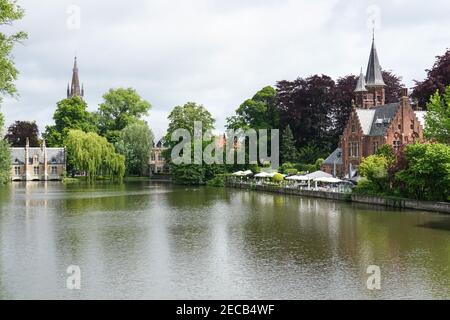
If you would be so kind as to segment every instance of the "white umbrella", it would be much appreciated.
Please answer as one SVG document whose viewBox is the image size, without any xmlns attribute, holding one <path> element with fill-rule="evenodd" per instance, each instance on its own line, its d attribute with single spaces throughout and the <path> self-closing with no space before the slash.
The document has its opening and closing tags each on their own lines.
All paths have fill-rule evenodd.
<svg viewBox="0 0 450 320">
<path fill-rule="evenodd" d="M 243 174 L 243 172 L 241 171 L 239 171 L 232 174 L 235 176 L 242 176 Z"/>
<path fill-rule="evenodd" d="M 248 176 L 253 175 L 253 172 L 250 170 L 246 170 L 248 171 L 243 172 L 243 176 Z"/>
<path fill-rule="evenodd" d="M 287 180 L 302 181 L 308 181 L 309 179 L 308 177 L 304 176 L 295 175 L 287 178 L 286 178 Z"/>
<path fill-rule="evenodd" d="M 254 177 L 257 178 L 267 178 L 271 177 L 271 174 L 265 172 L 261 172 L 261 173 L 255 175 Z"/>
<path fill-rule="evenodd" d="M 322 171 L 317 171 L 306 175 L 309 179 L 310 180 L 314 180 L 318 178 L 322 178 L 333 177 L 332 175 Z"/>
<path fill-rule="evenodd" d="M 322 178 L 318 178 L 314 179 L 315 182 L 332 183 L 340 183 L 344 181 L 342 180 L 337 178 L 331 177 L 320 177 Z"/>
</svg>

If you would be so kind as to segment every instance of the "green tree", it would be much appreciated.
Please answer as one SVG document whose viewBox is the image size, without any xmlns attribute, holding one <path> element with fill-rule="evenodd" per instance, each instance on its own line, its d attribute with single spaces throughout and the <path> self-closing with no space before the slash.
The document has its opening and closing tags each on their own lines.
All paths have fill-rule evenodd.
<svg viewBox="0 0 450 320">
<path fill-rule="evenodd" d="M 144 176 L 148 170 L 149 157 L 150 155 L 153 143 L 153 134 L 147 123 L 135 123 L 128 126 L 121 131 L 116 144 L 116 150 L 121 154 L 125 156 L 126 171 L 127 175 L 137 175 Z"/>
<path fill-rule="evenodd" d="M 99 134 L 107 138 L 109 142 L 113 143 L 117 142 L 120 134 L 120 131 L 130 125 L 140 121 L 143 116 L 147 116 L 149 111 L 151 108 L 151 104 L 140 97 L 136 90 L 132 88 L 120 88 L 116 89 L 111 89 L 103 96 L 104 102 L 100 104 L 98 114 L 97 113 L 99 124 Z"/>
<path fill-rule="evenodd" d="M 96 123 L 94 115 L 87 110 L 87 103 L 79 97 L 76 96 L 71 98 L 62 100 L 57 103 L 57 107 L 53 117 L 55 125 L 46 127 L 46 131 L 43 135 L 47 142 L 47 145 L 51 147 L 63 147 L 66 139 L 70 130 L 81 130 L 85 132 L 96 132 L 97 130 Z"/>
<path fill-rule="evenodd" d="M 0 32 L 0 104 L 2 101 L 2 95 L 16 95 L 17 91 L 14 82 L 17 78 L 19 72 L 17 70 L 13 61 L 12 52 L 15 44 L 24 40 L 27 38 L 27 34 L 20 31 L 7 34 Z M 22 19 L 24 15 L 24 11 L 21 7 L 17 5 L 16 1 L 6 0 L 0 0 L 0 26 L 11 26 L 14 21 Z"/>
<path fill-rule="evenodd" d="M 295 140 L 289 125 L 287 125 L 284 131 L 282 136 L 281 151 L 280 157 L 281 157 L 283 163 L 289 162 L 294 163 L 298 160 L 298 153 L 295 146 Z"/>
<path fill-rule="evenodd" d="M 427 105 L 428 112 L 426 116 L 425 135 L 427 138 L 435 140 L 442 143 L 450 144 L 450 87 L 449 85 L 441 96 L 438 91 L 431 97 Z"/>
<path fill-rule="evenodd" d="M 215 121 L 209 111 L 204 107 L 193 102 L 189 102 L 182 106 L 176 106 L 169 115 L 169 125 L 167 133 L 164 139 L 168 149 L 164 155 L 165 159 L 169 159 L 171 171 L 175 181 L 181 184 L 187 184 L 196 185 L 203 184 L 214 177 L 214 174 L 222 171 L 217 165 L 195 164 L 174 164 L 171 160 L 171 155 L 172 149 L 179 141 L 171 141 L 172 134 L 179 129 L 186 129 L 190 133 L 192 140 L 191 148 L 192 162 L 193 162 L 194 153 L 193 150 L 194 140 L 201 137 L 194 137 L 194 122 L 198 121 L 202 123 L 202 134 L 209 130 L 213 130 Z M 211 141 L 203 141 L 202 151 Z"/>
<path fill-rule="evenodd" d="M 359 171 L 362 177 L 366 179 L 360 184 L 358 184 L 357 191 L 376 194 L 385 192 L 389 189 L 388 176 L 388 160 L 384 156 L 378 155 L 371 155 L 363 160 L 359 167 Z"/>
<path fill-rule="evenodd" d="M 273 87 L 267 86 L 259 91 L 251 98 L 242 103 L 236 111 L 236 115 L 227 119 L 227 128 L 236 130 L 241 129 L 245 130 L 250 128 L 255 130 L 262 129 L 279 129 L 279 116 L 278 111 L 276 108 L 276 102 L 277 92 Z"/>
<path fill-rule="evenodd" d="M 109 143 L 106 139 L 92 132 L 87 133 L 80 130 L 69 130 L 66 141 L 67 151 L 71 156 L 74 161 L 75 167 L 78 170 L 86 173 L 87 182 L 93 182 L 100 176 L 108 176 L 111 180 L 122 181 L 125 171 L 125 160 L 124 156 L 116 153 L 113 145 Z"/>
<path fill-rule="evenodd" d="M 8 33 L 0 32 L 0 105 L 4 95 L 8 95 L 13 96 L 17 95 L 17 90 L 14 83 L 19 73 L 15 66 L 12 55 L 12 51 L 15 44 L 24 40 L 27 38 L 27 34 L 21 31 L 17 32 Z M 4 120 L 3 116 L 0 112 L 0 184 L 6 183 L 10 177 L 10 167 L 11 159 L 9 145 L 6 141 L 3 140 Z M 6 0 L 0 0 L 0 26 L 11 26 L 14 22 L 23 18 L 24 11 L 21 7 L 17 5 L 16 1 Z"/>
<path fill-rule="evenodd" d="M 405 154 L 407 162 L 406 168 L 400 171 L 396 174 L 396 178 L 403 186 L 401 190 L 404 196 L 410 197 L 423 200 L 449 200 L 450 190 L 450 145 L 438 144 L 414 144 L 408 145 L 405 149 Z"/>
<path fill-rule="evenodd" d="M 8 182 L 10 178 L 11 162 L 11 156 L 10 152 L 9 145 L 6 140 L 0 139 L 0 185 Z"/>
<path fill-rule="evenodd" d="M 194 137 L 194 122 L 202 122 L 202 133 L 205 133 L 206 131 L 214 129 L 214 125 L 215 121 L 212 116 L 210 112 L 203 106 L 193 102 L 189 102 L 182 106 L 176 106 L 171 112 L 168 117 L 169 121 L 169 126 L 165 138 L 166 145 L 172 147 L 178 143 L 171 140 L 172 133 L 179 129 L 184 129 L 188 130 L 192 137 Z"/>
<path fill-rule="evenodd" d="M 396 159 L 396 155 L 392 145 L 386 144 L 385 144 L 381 146 L 376 153 L 376 155 L 383 156 L 387 161 L 389 166 L 393 165 L 395 163 Z"/>
</svg>

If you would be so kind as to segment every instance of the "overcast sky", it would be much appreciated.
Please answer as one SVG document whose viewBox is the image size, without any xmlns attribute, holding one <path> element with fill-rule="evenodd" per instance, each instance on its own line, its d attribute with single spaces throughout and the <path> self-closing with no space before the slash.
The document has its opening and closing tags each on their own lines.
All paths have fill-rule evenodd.
<svg viewBox="0 0 450 320">
<path fill-rule="evenodd" d="M 42 129 L 51 122 L 57 101 L 65 98 L 67 84 L 70 79 L 74 54 L 78 56 L 80 76 L 90 110 L 95 110 L 107 89 L 119 87 L 133 87 L 153 105 L 148 121 L 158 139 L 167 128 L 167 115 L 174 106 L 193 101 L 205 105 L 217 120 L 217 129 L 222 130 L 225 120 L 244 101 L 265 85 L 273 85 L 280 80 L 289 80 L 318 73 L 328 74 L 334 78 L 359 73 L 360 66 L 366 68 L 371 42 L 371 23 L 376 22 L 376 42 L 382 67 L 402 76 L 405 84 L 411 88 L 414 79 L 424 79 L 425 69 L 431 67 L 435 56 L 443 54 L 450 45 L 450 0 L 419 1 L 395 0 L 376 1 L 346 0 L 147 0 L 110 1 L 64 0 L 19 0 L 19 4 L 26 9 L 26 17 L 13 28 L 29 32 L 29 40 L 14 50 L 16 64 L 21 73 L 17 85 L 20 95 L 18 99 L 5 99 L 2 108 L 8 125 L 15 120 L 36 120 Z M 77 25 L 77 15 L 71 4 L 81 8 L 79 29 Z"/>
</svg>

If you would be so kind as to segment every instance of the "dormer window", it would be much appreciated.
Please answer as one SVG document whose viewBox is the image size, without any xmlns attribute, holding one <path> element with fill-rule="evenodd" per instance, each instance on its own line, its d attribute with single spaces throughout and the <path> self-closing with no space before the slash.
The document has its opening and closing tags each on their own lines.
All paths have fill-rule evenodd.
<svg viewBox="0 0 450 320">
<path fill-rule="evenodd" d="M 39 156 L 38 155 L 34 155 L 33 158 L 33 163 L 35 164 L 39 162 Z"/>
<path fill-rule="evenodd" d="M 354 125 L 352 125 L 351 132 L 354 133 L 356 132 L 356 126 Z"/>
</svg>

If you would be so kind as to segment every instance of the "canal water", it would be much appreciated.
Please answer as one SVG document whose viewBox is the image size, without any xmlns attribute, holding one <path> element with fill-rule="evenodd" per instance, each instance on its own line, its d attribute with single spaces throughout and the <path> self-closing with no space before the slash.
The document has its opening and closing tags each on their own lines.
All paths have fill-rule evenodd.
<svg viewBox="0 0 450 320">
<path fill-rule="evenodd" d="M 426 298 L 450 299 L 450 216 L 418 211 L 396 210 L 373 206 L 230 189 L 176 186 L 146 182 L 127 183 L 119 186 L 107 184 L 92 185 L 49 183 L 19 183 L 0 188 L 0 298 L 7 299 L 356 299 Z M 380 271 L 380 290 L 368 290 L 368 266 L 378 266 Z M 80 267 L 80 289 L 67 289 L 68 266 Z"/>
</svg>

